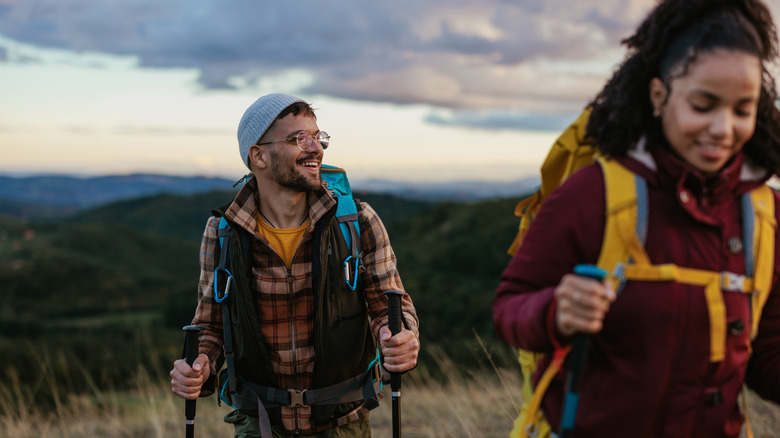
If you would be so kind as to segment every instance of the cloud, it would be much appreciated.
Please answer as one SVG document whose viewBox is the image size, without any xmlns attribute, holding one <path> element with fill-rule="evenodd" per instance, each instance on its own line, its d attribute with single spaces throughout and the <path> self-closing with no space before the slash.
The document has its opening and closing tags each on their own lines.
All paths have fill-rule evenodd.
<svg viewBox="0 0 780 438">
<path fill-rule="evenodd" d="M 229 88 L 260 83 L 296 72 L 305 72 L 309 80 L 288 91 L 370 101 L 428 105 L 445 108 L 477 110 L 530 110 L 554 113 L 577 111 L 599 88 L 620 56 L 619 39 L 632 30 L 653 0 L 601 0 L 595 1 L 539 0 L 448 0 L 373 2 L 358 0 L 297 0 L 293 6 L 290 2 L 243 0 L 169 0 L 115 0 L 107 3 L 88 0 L 41 0 L 0 3 L 0 36 L 41 47 L 137 57 L 140 66 L 160 68 L 198 68 L 200 84 L 205 88 Z M 0 63 L 7 56 L 0 50 Z"/>
<path fill-rule="evenodd" d="M 175 136 L 180 135 L 205 137 L 203 136 L 233 136 L 234 130 L 214 129 L 198 127 L 172 128 L 165 126 L 155 126 L 123 125 L 117 127 L 113 133 L 124 136 Z"/>
<path fill-rule="evenodd" d="M 562 130 L 574 121 L 577 115 L 576 113 L 564 114 L 550 114 L 508 111 L 458 111 L 448 114 L 432 113 L 425 117 L 425 121 L 432 124 L 447 126 L 458 126 L 489 130 L 518 130 L 551 131 L 557 132 Z"/>
</svg>

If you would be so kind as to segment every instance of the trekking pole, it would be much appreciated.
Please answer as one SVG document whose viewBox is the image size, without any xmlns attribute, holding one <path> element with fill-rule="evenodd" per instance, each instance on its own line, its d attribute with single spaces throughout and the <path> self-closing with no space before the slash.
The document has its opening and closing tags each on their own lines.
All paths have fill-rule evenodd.
<svg viewBox="0 0 780 438">
<path fill-rule="evenodd" d="M 391 290 L 384 292 L 388 299 L 388 323 L 390 331 L 393 336 L 400 332 L 402 323 L 401 316 L 401 298 L 405 295 L 405 291 Z M 393 438 L 401 438 L 401 411 L 400 407 L 401 397 L 401 373 L 391 372 L 392 410 L 392 416 Z"/>
<path fill-rule="evenodd" d="M 201 327 L 193 325 L 189 325 L 182 328 L 185 332 L 185 359 L 190 368 L 198 355 L 199 333 Z M 185 438 L 194 438 L 194 421 L 196 413 L 196 400 L 185 400 Z"/>
<path fill-rule="evenodd" d="M 579 388 L 582 375 L 585 364 L 590 335 L 583 333 L 577 333 L 573 336 L 571 352 L 569 360 L 570 364 L 569 368 L 561 427 L 561 438 L 569 438 L 573 436 L 573 431 L 575 423 L 579 399 Z M 591 265 L 581 264 L 574 267 L 574 273 L 580 276 L 593 279 L 601 282 L 608 275 L 605 271 L 595 266 Z"/>
</svg>

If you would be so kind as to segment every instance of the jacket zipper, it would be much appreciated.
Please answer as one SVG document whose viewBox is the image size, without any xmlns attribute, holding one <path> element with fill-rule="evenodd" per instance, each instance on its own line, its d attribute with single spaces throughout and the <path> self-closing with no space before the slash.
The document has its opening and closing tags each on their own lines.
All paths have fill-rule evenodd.
<svg viewBox="0 0 780 438">
<path fill-rule="evenodd" d="M 293 303 L 293 281 L 292 270 L 289 266 L 287 269 L 288 297 L 288 304 L 290 308 L 291 341 L 292 359 L 292 363 L 294 382 L 297 383 L 297 373 L 296 340 L 295 323 L 295 319 Z M 293 409 L 293 414 L 295 425 L 295 433 L 297 436 L 300 432 L 299 421 L 297 413 L 298 409 L 297 407 Z"/>
<path fill-rule="evenodd" d="M 291 341 L 291 346 L 293 373 L 293 380 L 295 385 L 299 387 L 297 379 L 298 372 L 297 365 L 295 319 L 293 300 L 293 278 L 292 267 L 288 267 L 287 270 L 288 296 L 288 302 L 290 309 Z M 295 434 L 300 436 L 300 428 L 298 412 L 300 408 L 293 408 L 293 412 L 295 428 Z M 295 260 L 302 243 L 308 235 L 308 229 L 307 229 L 301 239 L 293 255 L 292 260 Z"/>
<path fill-rule="evenodd" d="M 296 338 L 293 299 L 293 275 L 291 267 L 286 267 L 287 274 L 288 294 L 288 303 L 290 310 L 291 345 L 293 376 L 294 385 L 298 383 L 296 377 L 298 373 L 297 366 L 296 343 Z M 294 431 L 295 435 L 300 435 L 301 431 L 298 415 L 299 408 L 292 408 L 294 420 Z M 294 260 L 303 242 L 309 233 L 308 228 L 302 237 L 294 254 L 292 260 Z M 266 246 L 284 263 L 284 259 L 280 256 L 278 252 L 265 241 Z"/>
</svg>

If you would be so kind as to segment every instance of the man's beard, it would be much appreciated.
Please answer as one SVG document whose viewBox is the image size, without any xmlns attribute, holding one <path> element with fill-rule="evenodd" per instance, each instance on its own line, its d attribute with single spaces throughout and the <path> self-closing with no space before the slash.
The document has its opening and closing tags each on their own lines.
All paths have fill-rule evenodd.
<svg viewBox="0 0 780 438">
<path fill-rule="evenodd" d="M 320 174 L 318 173 L 315 181 L 298 172 L 297 166 L 297 162 L 293 162 L 289 165 L 271 148 L 269 152 L 272 159 L 271 169 L 274 180 L 280 185 L 286 188 L 301 192 L 315 191 L 320 188 L 322 182 Z M 317 159 L 313 156 L 308 156 L 303 161 Z"/>
</svg>

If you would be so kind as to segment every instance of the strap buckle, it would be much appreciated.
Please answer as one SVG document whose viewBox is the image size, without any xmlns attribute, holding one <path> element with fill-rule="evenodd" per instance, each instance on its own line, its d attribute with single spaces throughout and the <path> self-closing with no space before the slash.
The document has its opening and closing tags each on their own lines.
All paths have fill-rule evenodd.
<svg viewBox="0 0 780 438">
<path fill-rule="evenodd" d="M 618 262 L 614 267 L 612 274 L 613 277 L 620 283 L 624 283 L 626 280 L 626 272 L 625 263 L 621 262 Z"/>
<path fill-rule="evenodd" d="M 747 292 L 745 289 L 745 283 L 746 277 L 742 275 L 731 272 L 721 272 L 721 285 L 722 289 L 726 291 L 737 292 Z"/>
<path fill-rule="evenodd" d="M 307 390 L 306 389 L 302 390 L 288 389 L 288 393 L 290 394 L 290 404 L 287 406 L 291 408 L 301 407 L 308 406 L 304 402 L 304 395 Z"/>
</svg>

